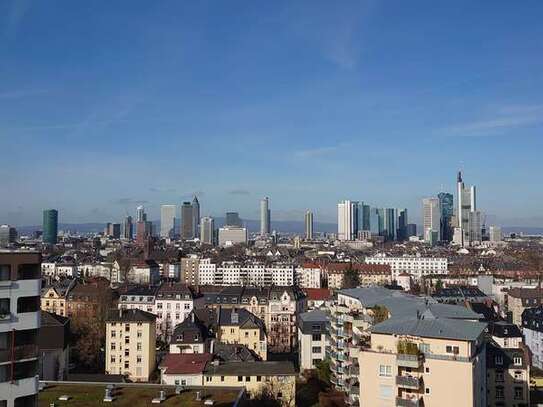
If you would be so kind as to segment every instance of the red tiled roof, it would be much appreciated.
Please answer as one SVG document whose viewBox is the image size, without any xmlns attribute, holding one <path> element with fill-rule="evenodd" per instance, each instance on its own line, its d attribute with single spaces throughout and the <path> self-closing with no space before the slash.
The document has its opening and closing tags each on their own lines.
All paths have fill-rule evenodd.
<svg viewBox="0 0 543 407">
<path fill-rule="evenodd" d="M 332 291 L 328 289 L 324 288 L 307 288 L 304 290 L 307 296 L 307 300 L 314 300 L 312 301 L 318 300 L 316 301 L 321 300 L 321 301 L 331 299 L 332 297 Z"/>
<path fill-rule="evenodd" d="M 160 365 L 160 369 L 165 369 L 165 374 L 193 374 L 202 373 L 207 363 L 212 360 L 212 355 L 208 353 L 201 354 L 167 354 Z"/>
</svg>

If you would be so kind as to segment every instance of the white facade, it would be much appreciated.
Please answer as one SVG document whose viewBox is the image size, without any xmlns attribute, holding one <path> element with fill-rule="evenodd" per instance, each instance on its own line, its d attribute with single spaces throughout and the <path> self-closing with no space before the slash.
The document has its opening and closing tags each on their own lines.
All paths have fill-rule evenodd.
<svg viewBox="0 0 543 407">
<path fill-rule="evenodd" d="M 168 286 L 163 285 L 156 296 L 155 307 L 157 318 L 157 334 L 164 336 L 168 338 L 171 334 L 176 326 L 185 320 L 193 309 L 193 300 L 192 296 L 188 290 L 176 293 L 163 293 L 163 289 Z"/>
<path fill-rule="evenodd" d="M 271 230 L 270 231 L 270 226 L 271 218 L 270 220 L 269 198 L 267 197 L 263 199 L 262 199 L 260 203 L 260 234 L 263 236 L 270 234 Z"/>
<path fill-rule="evenodd" d="M 35 398 L 38 392 L 38 354 L 37 333 L 40 327 L 40 309 L 39 302 L 41 286 L 41 272 L 39 255 L 35 253 L 7 251 L 0 251 L 0 346 L 1 352 L 4 356 L 0 356 L 0 406 L 14 407 L 17 402 L 23 402 L 22 397 Z M 17 331 L 35 332 L 36 337 L 35 343 L 23 345 L 17 343 L 17 336 L 13 337 Z M 21 256 L 32 257 L 33 264 L 25 264 L 27 260 L 22 260 L 22 263 L 17 264 L 18 260 L 13 261 L 14 257 L 19 257 L 19 252 Z M 13 339 L 15 362 L 12 366 L 12 354 L 8 351 L 11 347 Z M 35 405 L 36 402 L 26 401 L 25 405 Z M 26 267 L 25 271 L 21 273 L 21 267 Z"/>
<path fill-rule="evenodd" d="M 226 227 L 219 228 L 218 237 L 218 243 L 220 247 L 231 246 L 237 244 L 242 244 L 247 243 L 248 238 L 247 229 L 242 227 L 224 226 Z"/>
<path fill-rule="evenodd" d="M 147 265 L 133 265 L 129 271 L 128 276 L 129 282 L 137 284 L 155 284 L 160 281 L 160 277 L 158 265 L 155 267 Z"/>
<path fill-rule="evenodd" d="M 424 238 L 426 242 L 431 242 L 433 234 L 437 233 L 438 241 L 442 238 L 440 234 L 441 230 L 441 209 L 440 200 L 437 198 L 424 198 L 423 201 L 423 224 Z"/>
<path fill-rule="evenodd" d="M 211 217 L 202 217 L 200 224 L 200 238 L 203 243 L 211 245 L 214 244 L 214 231 L 215 233 L 214 219 Z"/>
<path fill-rule="evenodd" d="M 358 202 L 347 200 L 341 202 L 337 204 L 338 212 L 338 240 L 343 241 L 350 241 L 356 239 L 357 229 L 356 227 L 357 223 L 357 216 Z"/>
<path fill-rule="evenodd" d="M 410 274 L 413 279 L 417 280 L 424 276 L 435 274 L 448 274 L 448 262 L 447 258 L 435 258 L 415 256 L 390 257 L 383 255 L 378 255 L 371 257 L 366 257 L 365 262 L 368 264 L 379 264 L 390 265 L 392 273 L 392 278 L 395 279 L 403 272 Z"/>
<path fill-rule="evenodd" d="M 69 264 L 55 263 L 49 262 L 47 263 L 42 263 L 41 268 L 42 275 L 55 278 L 68 277 L 73 278 L 79 276 L 78 271 L 78 267 L 74 264 Z"/>
<path fill-rule="evenodd" d="M 326 354 L 325 350 L 328 343 L 326 332 L 310 333 L 306 334 L 298 327 L 299 358 L 300 364 L 300 369 L 303 370 L 316 369 L 316 363 L 326 359 Z"/>
<path fill-rule="evenodd" d="M 289 286 L 294 285 L 294 266 L 286 264 L 277 264 L 267 265 L 263 263 L 248 263 L 224 262 L 219 265 L 215 265 L 210 262 L 201 262 L 199 269 L 199 282 L 203 285 L 220 285 L 224 286 L 239 285 L 266 286 L 276 285 L 277 286 Z"/>
<path fill-rule="evenodd" d="M 540 369 L 543 369 L 543 332 L 541 332 L 524 327 L 523 326 L 522 331 L 524 337 L 524 341 L 526 345 L 532 353 L 532 365 Z"/>
<path fill-rule="evenodd" d="M 502 230 L 501 227 L 497 226 L 490 226 L 489 229 L 489 238 L 490 242 L 496 243 L 498 242 L 502 242 L 503 238 Z"/>
<path fill-rule="evenodd" d="M 215 280 L 215 274 L 217 266 L 216 264 L 211 262 L 211 259 L 201 259 L 198 266 L 198 284 L 203 285 L 213 285 Z"/>
<path fill-rule="evenodd" d="M 304 288 L 321 288 L 322 274 L 322 270 L 318 267 L 305 268 L 304 266 L 296 268 L 296 280 L 299 287 Z"/>
<path fill-rule="evenodd" d="M 161 205 L 160 237 L 165 238 L 172 238 L 175 234 L 175 225 L 176 205 Z"/>
</svg>

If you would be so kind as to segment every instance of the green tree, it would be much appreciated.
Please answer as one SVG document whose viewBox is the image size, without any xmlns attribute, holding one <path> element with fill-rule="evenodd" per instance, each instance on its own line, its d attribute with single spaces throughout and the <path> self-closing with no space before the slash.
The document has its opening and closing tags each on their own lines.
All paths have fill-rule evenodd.
<svg viewBox="0 0 543 407">
<path fill-rule="evenodd" d="M 330 387 L 331 383 L 330 380 L 331 377 L 330 360 L 327 358 L 317 363 L 316 364 L 316 369 L 317 377 L 325 386 L 326 387 Z"/>
<path fill-rule="evenodd" d="M 372 308 L 373 318 L 373 324 L 377 324 L 386 320 L 389 318 L 389 312 L 387 308 L 383 306 L 379 305 L 377 305 Z"/>
<path fill-rule="evenodd" d="M 352 266 L 347 270 L 346 270 L 343 276 L 343 288 L 354 288 L 359 286 L 360 282 L 360 280 L 358 272 L 352 268 Z"/>
</svg>

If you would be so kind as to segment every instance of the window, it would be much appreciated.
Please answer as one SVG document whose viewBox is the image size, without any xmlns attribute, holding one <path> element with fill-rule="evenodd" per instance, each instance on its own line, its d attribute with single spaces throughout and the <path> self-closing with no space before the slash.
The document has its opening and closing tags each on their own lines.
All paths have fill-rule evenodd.
<svg viewBox="0 0 543 407">
<path fill-rule="evenodd" d="M 514 399 L 516 400 L 520 400 L 524 399 L 523 387 L 515 387 L 514 390 Z"/>
<path fill-rule="evenodd" d="M 225 378 L 224 376 L 221 376 L 221 382 L 224 382 Z"/>
<path fill-rule="evenodd" d="M 257 382 L 261 382 L 261 378 L 262 380 L 261 376 L 256 376 L 256 380 Z"/>
<path fill-rule="evenodd" d="M 425 368 L 425 373 L 430 373 L 430 368 L 428 367 Z"/>
<path fill-rule="evenodd" d="M 246 382 L 250 382 L 251 380 L 250 376 L 246 376 L 245 379 Z"/>
<path fill-rule="evenodd" d="M 111 345 L 111 350 L 116 350 L 116 343 L 112 342 Z"/>
<path fill-rule="evenodd" d="M 418 348 L 419 346 L 419 350 L 423 353 L 429 353 L 430 351 L 430 344 L 423 343 L 419 343 Z"/>
<path fill-rule="evenodd" d="M 316 346 L 312 347 L 312 353 L 321 353 L 322 349 L 320 346 Z"/>
<path fill-rule="evenodd" d="M 514 374 L 514 379 L 518 381 L 519 380 L 523 380 L 523 372 L 521 371 L 515 371 Z"/>
<path fill-rule="evenodd" d="M 242 382 L 243 380 L 243 376 L 238 376 L 238 382 Z"/>
<path fill-rule="evenodd" d="M 313 334 L 312 336 L 312 340 L 315 341 L 321 341 L 321 334 Z"/>
<path fill-rule="evenodd" d="M 111 356 L 110 361 L 112 363 L 116 363 L 116 357 L 115 356 Z"/>
<path fill-rule="evenodd" d="M 425 393 L 428 394 L 430 394 L 430 388 L 428 387 L 425 388 Z"/>
<path fill-rule="evenodd" d="M 111 337 L 114 338 L 116 337 L 116 331 L 111 331 Z"/>
<path fill-rule="evenodd" d="M 142 363 L 142 359 L 141 355 L 138 355 L 137 358 L 137 363 Z"/>
<path fill-rule="evenodd" d="M 142 344 L 143 343 L 139 342 L 137 344 L 137 350 L 140 351 L 142 350 Z"/>
<path fill-rule="evenodd" d="M 128 369 L 129 367 L 129 361 L 125 361 L 124 366 L 125 369 Z"/>
<path fill-rule="evenodd" d="M 379 385 L 379 397 L 382 398 L 392 398 L 393 396 L 393 387 L 389 385 Z"/>
<path fill-rule="evenodd" d="M 496 371 L 496 373 L 495 378 L 496 382 L 503 382 L 504 380 L 504 375 L 503 371 Z"/>
<path fill-rule="evenodd" d="M 496 389 L 496 399 L 503 399 L 504 397 L 504 390 L 503 386 L 497 386 Z"/>
<path fill-rule="evenodd" d="M 495 358 L 495 364 L 498 365 L 503 365 L 503 357 L 500 355 L 496 355 Z"/>
<path fill-rule="evenodd" d="M 212 377 L 211 376 L 207 376 L 206 378 L 206 382 L 210 382 L 212 379 Z"/>
<path fill-rule="evenodd" d="M 514 365 L 517 366 L 522 366 L 522 357 L 514 357 L 513 362 L 514 360 Z"/>
<path fill-rule="evenodd" d="M 447 345 L 446 348 L 446 353 L 451 353 L 456 355 L 459 354 L 459 348 L 460 347 L 456 346 Z"/>
<path fill-rule="evenodd" d="M 391 377 L 392 375 L 392 366 L 390 365 L 379 365 L 379 376 L 384 377 Z"/>
<path fill-rule="evenodd" d="M 142 333 L 143 332 L 139 331 L 137 333 L 137 338 L 141 338 L 142 337 Z"/>
</svg>

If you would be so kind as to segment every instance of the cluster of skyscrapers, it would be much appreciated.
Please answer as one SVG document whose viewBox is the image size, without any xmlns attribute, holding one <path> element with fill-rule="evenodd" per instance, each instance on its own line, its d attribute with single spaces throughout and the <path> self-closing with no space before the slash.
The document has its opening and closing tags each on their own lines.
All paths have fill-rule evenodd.
<svg viewBox="0 0 543 407">
<path fill-rule="evenodd" d="M 405 240 L 412 232 L 413 227 L 409 227 L 408 220 L 407 209 L 385 208 L 376 208 L 359 201 L 344 200 L 337 204 L 338 214 L 338 240 L 343 241 L 361 240 L 374 236 L 380 236 L 387 240 Z"/>
<path fill-rule="evenodd" d="M 483 241 L 485 232 L 482 212 L 478 210 L 477 205 L 476 186 L 466 187 L 462 178 L 462 173 L 458 172 L 457 178 L 456 195 L 456 206 L 454 206 L 454 198 L 452 194 L 443 192 L 436 197 L 432 197 L 423 199 L 423 228 L 425 241 L 434 244 L 440 241 L 447 242 L 452 242 L 461 246 L 467 246 Z"/>
</svg>

